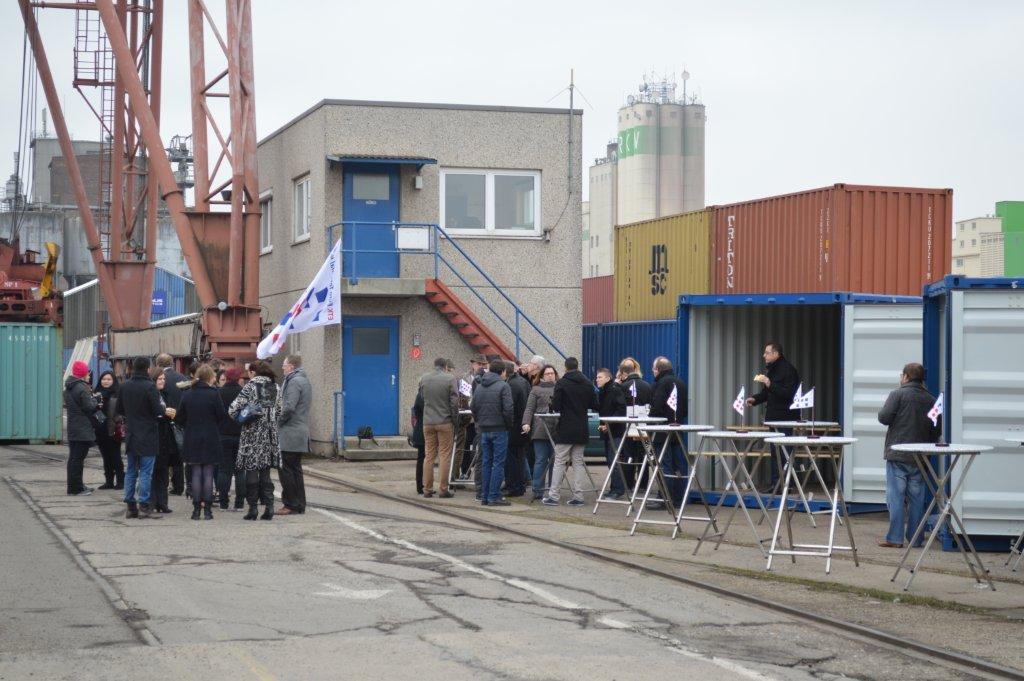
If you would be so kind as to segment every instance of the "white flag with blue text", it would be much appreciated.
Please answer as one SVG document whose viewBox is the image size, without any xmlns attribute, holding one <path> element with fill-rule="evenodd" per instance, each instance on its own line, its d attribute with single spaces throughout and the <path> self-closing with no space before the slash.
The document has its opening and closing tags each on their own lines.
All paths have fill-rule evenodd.
<svg viewBox="0 0 1024 681">
<path fill-rule="evenodd" d="M 794 396 L 790 409 L 808 409 L 814 407 L 814 388 L 805 393 L 802 392 L 802 383 L 798 388 L 797 392 Z"/>
<path fill-rule="evenodd" d="M 288 335 L 301 332 L 314 327 L 337 324 L 341 321 L 341 300 L 340 296 L 341 270 L 341 241 L 339 240 L 332 249 L 326 260 L 311 283 L 279 323 L 257 346 L 257 358 L 266 359 L 278 353 L 283 347 Z"/>
<path fill-rule="evenodd" d="M 943 393 L 940 393 L 933 406 L 927 415 L 932 422 L 933 426 L 937 426 L 939 418 L 943 414 L 944 408 L 944 400 Z"/>
</svg>

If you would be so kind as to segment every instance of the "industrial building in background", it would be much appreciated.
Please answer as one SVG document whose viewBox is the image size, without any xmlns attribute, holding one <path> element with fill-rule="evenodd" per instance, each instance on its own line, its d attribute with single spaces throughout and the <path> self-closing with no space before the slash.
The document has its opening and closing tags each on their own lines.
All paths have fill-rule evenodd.
<svg viewBox="0 0 1024 681">
<path fill-rule="evenodd" d="M 952 253 L 952 273 L 975 277 L 1008 277 L 1024 275 L 1024 201 L 1002 201 L 996 203 L 996 209 L 994 214 L 956 222 Z"/>
<path fill-rule="evenodd" d="M 677 94 L 678 85 L 674 77 L 645 77 L 636 94 L 628 95 L 625 106 L 618 110 L 617 139 L 609 143 L 604 158 L 596 159 L 589 172 L 589 233 L 583 249 L 583 271 L 587 278 L 614 274 L 614 226 L 699 210 L 705 207 L 705 107 L 696 96 L 685 91 L 689 75 L 685 70 L 681 76 L 682 94 Z"/>
</svg>

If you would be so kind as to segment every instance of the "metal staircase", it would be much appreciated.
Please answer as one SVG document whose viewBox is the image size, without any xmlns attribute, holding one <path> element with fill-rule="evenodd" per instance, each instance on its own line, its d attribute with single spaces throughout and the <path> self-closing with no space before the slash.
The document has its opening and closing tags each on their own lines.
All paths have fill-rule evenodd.
<svg viewBox="0 0 1024 681">
<path fill-rule="evenodd" d="M 438 279 L 427 279 L 425 297 L 446 320 L 475 351 L 489 357 L 496 355 L 503 359 L 514 360 L 516 355 L 501 340 L 496 337 L 450 288 Z"/>
</svg>

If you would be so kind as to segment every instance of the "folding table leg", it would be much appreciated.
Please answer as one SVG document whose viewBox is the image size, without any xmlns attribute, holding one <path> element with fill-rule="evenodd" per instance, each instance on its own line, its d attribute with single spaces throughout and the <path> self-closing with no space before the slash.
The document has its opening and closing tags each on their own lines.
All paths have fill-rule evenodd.
<svg viewBox="0 0 1024 681">
<path fill-rule="evenodd" d="M 793 461 L 791 456 L 787 461 L 784 472 L 784 476 L 779 477 L 783 481 L 781 489 L 780 502 L 769 551 L 767 558 L 766 570 L 771 570 L 774 553 L 778 548 L 778 541 L 783 518 L 783 514 L 788 513 L 787 503 L 790 479 L 793 475 Z M 790 548 L 792 548 L 792 538 L 790 533 Z"/>
</svg>

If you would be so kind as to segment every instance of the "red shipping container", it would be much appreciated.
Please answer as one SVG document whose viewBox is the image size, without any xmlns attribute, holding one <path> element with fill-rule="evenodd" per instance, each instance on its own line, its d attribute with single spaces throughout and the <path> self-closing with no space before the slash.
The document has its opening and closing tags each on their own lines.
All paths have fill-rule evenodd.
<svg viewBox="0 0 1024 681">
<path fill-rule="evenodd" d="M 843 291 L 888 295 L 922 295 L 922 287 L 950 273 L 952 237 L 952 190 L 836 184 L 835 186 L 720 206 L 715 209 L 712 288 L 716 294 L 820 292 Z"/>
<path fill-rule="evenodd" d="M 614 287 L 614 276 L 604 276 L 602 277 L 586 278 L 582 280 L 582 324 L 615 322 Z"/>
</svg>

